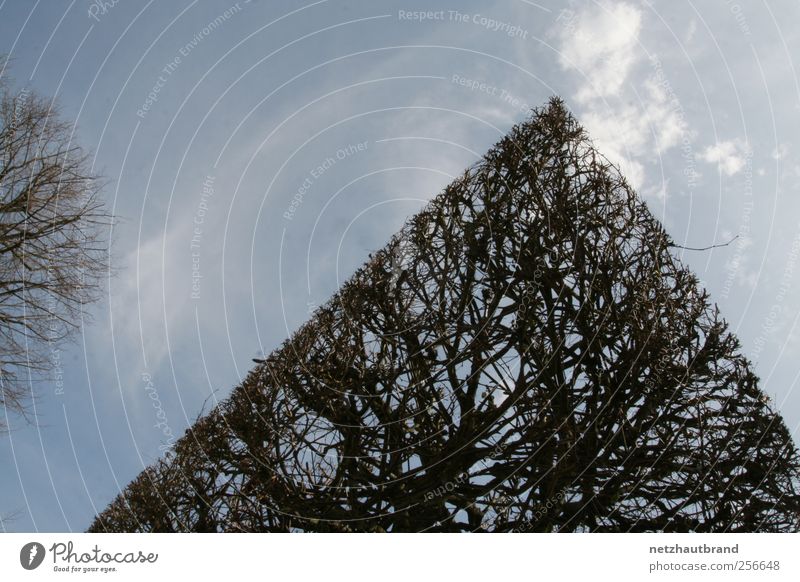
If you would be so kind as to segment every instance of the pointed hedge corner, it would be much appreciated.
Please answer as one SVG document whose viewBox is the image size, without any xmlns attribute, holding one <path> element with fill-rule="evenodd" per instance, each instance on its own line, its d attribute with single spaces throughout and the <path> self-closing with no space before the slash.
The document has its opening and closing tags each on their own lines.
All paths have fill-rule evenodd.
<svg viewBox="0 0 800 582">
<path fill-rule="evenodd" d="M 800 518 L 797 452 L 782 418 L 772 409 L 738 343 L 694 275 L 671 254 L 672 241 L 617 170 L 598 153 L 560 99 L 555 98 L 512 131 L 451 184 L 366 263 L 314 317 L 248 375 L 229 398 L 187 430 L 172 453 L 141 473 L 91 525 L 90 531 L 497 531 L 797 531 Z"/>
</svg>

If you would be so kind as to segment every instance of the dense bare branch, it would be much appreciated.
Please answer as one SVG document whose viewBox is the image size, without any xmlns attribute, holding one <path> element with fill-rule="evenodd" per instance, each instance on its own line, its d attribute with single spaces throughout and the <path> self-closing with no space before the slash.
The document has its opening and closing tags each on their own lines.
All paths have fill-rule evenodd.
<svg viewBox="0 0 800 582">
<path fill-rule="evenodd" d="M 141 474 L 92 524 L 93 531 L 796 531 L 800 517 L 797 453 L 783 421 L 766 402 L 750 366 L 696 277 L 669 252 L 674 243 L 617 171 L 598 154 L 558 99 L 516 128 L 415 217 L 285 344 L 256 367 L 230 397 L 186 432 L 172 454 Z"/>
<path fill-rule="evenodd" d="M 32 381 L 45 379 L 58 363 L 57 351 L 79 323 L 84 305 L 97 300 L 99 279 L 106 271 L 107 248 L 104 234 L 110 220 L 98 195 L 100 184 L 91 171 L 87 154 L 72 142 L 73 126 L 60 118 L 50 103 L 29 90 L 13 93 L 7 86 L 0 84 L 0 404 L 8 410 L 24 413 Z"/>
</svg>

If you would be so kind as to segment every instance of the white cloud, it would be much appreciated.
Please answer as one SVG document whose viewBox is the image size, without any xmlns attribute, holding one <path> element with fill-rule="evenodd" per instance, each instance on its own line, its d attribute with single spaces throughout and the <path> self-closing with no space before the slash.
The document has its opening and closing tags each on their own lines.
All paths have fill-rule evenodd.
<svg viewBox="0 0 800 582">
<path fill-rule="evenodd" d="M 696 20 L 692 19 L 689 23 L 685 36 L 685 43 L 690 43 L 694 38 L 696 34 L 698 26 Z"/>
<path fill-rule="evenodd" d="M 708 147 L 702 152 L 700 157 L 708 163 L 717 164 L 720 171 L 728 176 L 734 175 L 743 169 L 746 162 L 745 158 L 747 148 L 741 141 L 735 140 L 727 140 Z"/>
<path fill-rule="evenodd" d="M 688 126 L 670 86 L 659 81 L 658 74 L 652 76 L 644 83 L 645 91 L 645 117 L 642 121 L 643 131 L 652 131 L 655 135 L 655 144 L 656 152 L 660 154 L 669 149 L 680 145 L 683 136 L 689 133 Z"/>
<path fill-rule="evenodd" d="M 646 141 L 646 133 L 641 130 L 641 119 L 636 108 L 631 106 L 623 108 L 612 113 L 605 110 L 591 109 L 581 116 L 582 123 L 587 130 L 599 152 L 620 168 L 620 170 L 632 186 L 638 189 L 644 182 L 644 168 L 636 159 L 635 153 L 641 151 Z"/>
<path fill-rule="evenodd" d="M 636 68 L 645 62 L 646 52 L 637 48 L 643 20 L 642 10 L 630 4 L 605 2 L 566 19 L 560 32 L 561 66 L 567 70 L 574 70 L 584 75 L 577 92 L 577 101 L 582 107 L 579 116 L 598 149 L 613 163 L 617 165 L 635 189 L 656 194 L 660 200 L 667 194 L 662 187 L 645 188 L 646 172 L 645 164 L 686 140 L 692 139 L 684 113 L 658 59 L 651 58 L 649 74 L 633 77 Z"/>
<path fill-rule="evenodd" d="M 618 95 L 637 57 L 636 46 L 641 26 L 641 11 L 635 7 L 624 3 L 610 3 L 606 2 L 582 12 L 563 27 L 560 61 L 563 68 L 576 68 L 587 78 L 587 84 L 582 87 L 578 95 L 578 100 L 585 102 L 596 97 L 605 97 Z"/>
<path fill-rule="evenodd" d="M 784 159 L 789 152 L 789 148 L 788 144 L 780 144 L 772 151 L 772 158 L 776 160 L 780 160 Z"/>
<path fill-rule="evenodd" d="M 662 183 L 652 185 L 646 188 L 642 193 L 646 198 L 658 201 L 662 203 L 666 200 L 669 186 L 669 179 L 665 178 L 660 182 Z M 650 211 L 654 210 L 652 207 Z"/>
<path fill-rule="evenodd" d="M 586 112 L 581 115 L 582 122 L 602 153 L 621 168 L 631 185 L 638 189 L 643 186 L 646 175 L 643 159 L 651 159 L 662 154 L 669 149 L 680 145 L 682 138 L 690 133 L 685 119 L 680 109 L 674 106 L 674 100 L 667 89 L 656 81 L 655 76 L 644 81 L 642 95 L 643 101 L 637 104 L 630 102 L 611 108 L 599 101 L 587 105 Z"/>
</svg>

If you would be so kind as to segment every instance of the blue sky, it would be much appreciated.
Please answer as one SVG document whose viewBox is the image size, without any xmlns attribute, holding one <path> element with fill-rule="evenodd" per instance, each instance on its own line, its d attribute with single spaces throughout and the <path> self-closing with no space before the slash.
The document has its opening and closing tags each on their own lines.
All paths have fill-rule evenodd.
<svg viewBox="0 0 800 582">
<path fill-rule="evenodd" d="M 718 303 L 794 434 L 799 426 L 800 293 L 800 87 L 794 60 L 800 52 L 800 5 L 793 1 L 704 3 L 625 1 L 536 2 L 513 0 L 490 2 L 320 1 L 316 2 L 79 0 L 59 2 L 0 0 L 0 52 L 11 56 L 8 74 L 19 91 L 26 87 L 56 98 L 64 117 L 76 121 L 75 138 L 94 153 L 94 167 L 108 178 L 105 196 L 119 219 L 112 233 L 116 276 L 107 281 L 104 301 L 88 309 L 81 331 L 60 353 L 65 385 L 60 395 L 54 381 L 36 386 L 35 425 L 9 414 L 10 434 L 0 438 L 0 526 L 5 531 L 78 531 L 200 414 L 229 393 L 260 354 L 271 351 L 399 226 L 535 106 L 559 93 L 590 132 L 600 150 L 620 166 L 679 244 L 698 248 L 740 237 L 728 247 L 683 254 Z"/>
</svg>

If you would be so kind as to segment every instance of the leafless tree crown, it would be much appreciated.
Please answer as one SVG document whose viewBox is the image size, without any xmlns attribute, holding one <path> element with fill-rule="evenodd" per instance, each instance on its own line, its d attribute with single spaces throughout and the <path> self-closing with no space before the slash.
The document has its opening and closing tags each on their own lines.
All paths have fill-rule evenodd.
<svg viewBox="0 0 800 582">
<path fill-rule="evenodd" d="M 799 522 L 798 456 L 786 427 L 757 386 L 757 377 L 695 276 L 669 252 L 673 242 L 615 168 L 599 155 L 560 100 L 555 99 L 513 130 L 415 217 L 294 335 L 252 371 L 228 399 L 190 428 L 171 454 L 142 472 L 90 526 L 96 531 L 795 531 Z"/>
<path fill-rule="evenodd" d="M 31 381 L 43 379 L 60 364 L 58 348 L 80 322 L 83 305 L 98 299 L 98 282 L 106 270 L 104 234 L 110 221 L 98 196 L 98 179 L 91 173 L 86 153 L 72 142 L 73 126 L 60 118 L 50 103 L 29 90 L 14 92 L 0 80 L 0 406 L 19 412 L 25 412 Z"/>
</svg>

